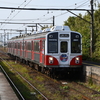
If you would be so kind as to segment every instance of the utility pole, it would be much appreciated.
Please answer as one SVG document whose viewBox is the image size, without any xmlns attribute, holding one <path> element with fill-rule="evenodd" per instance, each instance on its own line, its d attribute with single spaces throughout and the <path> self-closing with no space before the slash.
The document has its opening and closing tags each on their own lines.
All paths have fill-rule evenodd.
<svg viewBox="0 0 100 100">
<path fill-rule="evenodd" d="M 9 40 L 9 33 L 7 33 L 7 40 Z"/>
<path fill-rule="evenodd" d="M 53 16 L 53 27 L 55 24 L 55 16 Z"/>
<path fill-rule="evenodd" d="M 6 34 L 4 30 L 4 46 L 5 48 L 6 40 Z"/>
<path fill-rule="evenodd" d="M 36 31 L 38 31 L 38 27 L 36 23 Z"/>
<path fill-rule="evenodd" d="M 90 53 L 91 57 L 92 57 L 94 50 L 94 11 L 93 4 L 93 0 L 91 0 L 90 5 L 91 3 L 91 15 L 90 13 L 91 17 L 91 29 L 90 42 Z"/>
</svg>

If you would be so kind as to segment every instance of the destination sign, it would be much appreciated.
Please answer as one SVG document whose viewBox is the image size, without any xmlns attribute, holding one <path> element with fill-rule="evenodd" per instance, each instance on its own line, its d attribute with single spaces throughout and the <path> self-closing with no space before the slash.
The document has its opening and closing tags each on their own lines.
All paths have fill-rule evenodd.
<svg viewBox="0 0 100 100">
<path fill-rule="evenodd" d="M 60 34 L 60 37 L 69 37 L 69 34 Z"/>
</svg>

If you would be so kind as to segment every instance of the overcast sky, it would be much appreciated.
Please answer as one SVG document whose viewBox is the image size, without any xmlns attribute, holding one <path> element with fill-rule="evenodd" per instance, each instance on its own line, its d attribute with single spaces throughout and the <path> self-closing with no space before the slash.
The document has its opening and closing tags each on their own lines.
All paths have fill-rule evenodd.
<svg viewBox="0 0 100 100">
<path fill-rule="evenodd" d="M 66 11 L 41 11 L 35 10 L 37 11 L 23 10 L 6 9 L 0 9 L 0 29 L 0 33 L 5 33 L 3 32 L 8 33 L 6 32 L 12 33 L 16 33 L 16 31 L 1 30 L 2 29 L 10 29 L 25 30 L 26 26 L 27 28 L 27 29 L 31 29 L 32 28 L 27 27 L 29 25 L 23 24 L 1 24 L 1 22 L 5 22 L 20 23 L 52 23 L 52 17 L 55 16 L 55 25 L 63 25 L 65 20 L 69 19 L 68 18 L 68 17 L 73 16 L 75 16 Z M 90 4 L 90 0 L 0 0 L 0 7 L 8 7 L 25 8 L 60 8 L 73 9 L 77 8 L 75 9 L 91 9 Z M 84 14 L 83 15 L 87 12 L 83 11 L 72 11 L 77 14 L 80 13 Z M 96 2 L 97 5 L 97 2 L 100 2 L 100 0 L 95 0 L 93 1 Z M 30 25 L 34 25 L 36 24 L 32 24 Z"/>
</svg>

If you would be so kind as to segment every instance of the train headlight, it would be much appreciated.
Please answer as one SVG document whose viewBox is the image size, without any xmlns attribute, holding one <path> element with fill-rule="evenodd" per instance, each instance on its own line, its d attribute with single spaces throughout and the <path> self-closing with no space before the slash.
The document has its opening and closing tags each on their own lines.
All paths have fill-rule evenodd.
<svg viewBox="0 0 100 100">
<path fill-rule="evenodd" d="M 77 65 L 80 61 L 79 57 L 76 57 L 75 60 L 75 62 Z"/>
<path fill-rule="evenodd" d="M 53 57 L 49 57 L 49 63 L 52 64 L 53 62 Z"/>
</svg>

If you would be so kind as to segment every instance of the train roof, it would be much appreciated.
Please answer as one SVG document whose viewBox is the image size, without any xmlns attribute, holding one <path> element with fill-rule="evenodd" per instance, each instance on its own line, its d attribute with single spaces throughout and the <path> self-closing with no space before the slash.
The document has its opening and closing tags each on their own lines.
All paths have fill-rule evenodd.
<svg viewBox="0 0 100 100">
<path fill-rule="evenodd" d="M 34 37 L 37 36 L 45 36 L 45 34 L 49 33 L 47 32 L 51 32 L 55 31 L 53 32 L 58 31 L 66 31 L 70 32 L 71 31 L 69 27 L 70 26 L 54 26 L 51 28 L 47 28 L 43 30 L 38 31 L 34 31 L 31 33 L 24 34 L 10 38 L 12 39 L 9 40 L 18 39 L 34 36 Z"/>
<path fill-rule="evenodd" d="M 14 40 L 19 40 L 24 38 L 28 39 L 29 37 L 30 39 L 34 37 L 35 38 L 41 37 L 45 37 L 47 33 L 56 32 L 68 32 L 66 33 L 70 32 L 68 33 L 73 32 L 80 34 L 81 35 L 80 33 L 79 32 L 71 31 L 69 27 L 67 26 L 54 26 L 51 28 L 47 28 L 43 30 L 37 31 L 31 32 L 33 33 L 24 34 L 17 36 L 13 37 L 9 40 L 7 41 Z M 82 37 L 83 36 L 81 36 L 81 37 Z"/>
</svg>

